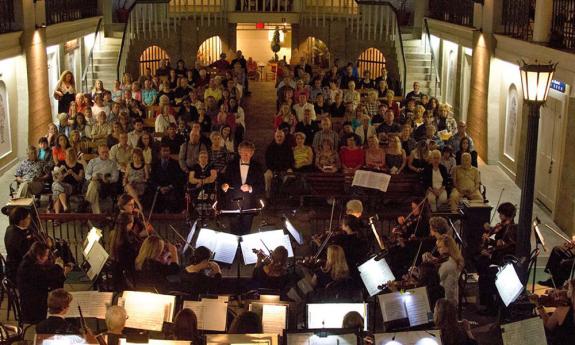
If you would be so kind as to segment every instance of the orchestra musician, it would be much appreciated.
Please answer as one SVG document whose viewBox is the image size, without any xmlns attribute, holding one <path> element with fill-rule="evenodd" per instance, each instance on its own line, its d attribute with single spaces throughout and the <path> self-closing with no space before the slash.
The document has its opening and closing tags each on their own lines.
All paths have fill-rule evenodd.
<svg viewBox="0 0 575 345">
<path fill-rule="evenodd" d="M 173 336 L 174 340 L 180 340 L 191 341 L 191 345 L 201 344 L 203 343 L 199 334 L 197 323 L 197 317 L 191 309 L 185 308 L 178 312 L 174 320 Z"/>
<path fill-rule="evenodd" d="M 440 331 L 441 343 L 445 345 L 477 345 L 478 343 L 471 332 L 469 322 L 465 319 L 461 321 L 457 321 L 457 307 L 447 299 L 439 299 L 435 305 L 433 319 L 436 326 Z"/>
<path fill-rule="evenodd" d="M 357 270 L 357 266 L 365 261 L 368 255 L 368 245 L 364 238 L 360 234 L 362 223 L 357 217 L 347 214 L 342 218 L 341 225 L 341 230 L 331 237 L 330 244 L 337 245 L 343 249 L 352 278 L 359 278 L 359 271 Z M 360 282 L 360 280 L 354 279 L 355 282 Z"/>
<path fill-rule="evenodd" d="M 331 245 L 327 247 L 325 264 L 316 270 L 312 278 L 312 285 L 318 289 L 326 288 L 335 283 L 348 280 L 350 276 L 349 268 L 347 264 L 345 253 L 342 247 L 335 245 Z"/>
<path fill-rule="evenodd" d="M 212 254 L 210 250 L 203 246 L 201 246 L 195 249 L 192 259 L 192 264 L 186 267 L 181 277 L 182 282 L 182 286 L 187 293 L 194 295 L 216 293 L 220 284 L 222 277 L 222 272 L 220 266 L 214 261 L 210 261 Z"/>
<path fill-rule="evenodd" d="M 447 235 L 442 235 L 437 241 L 437 249 L 440 255 L 438 272 L 441 286 L 445 289 L 445 298 L 454 305 L 457 306 L 459 298 L 459 278 L 464 266 L 464 259 L 454 239 Z"/>
<path fill-rule="evenodd" d="M 259 288 L 263 288 L 283 291 L 287 286 L 289 278 L 288 275 L 287 266 L 288 252 L 286 248 L 282 246 L 277 246 L 267 257 L 261 250 L 257 254 L 257 261 L 253 272 L 252 279 L 253 283 Z"/>
<path fill-rule="evenodd" d="M 551 278 L 537 282 L 541 285 L 552 287 L 561 287 L 570 277 L 574 266 L 575 254 L 575 238 L 569 242 L 567 242 L 559 246 L 555 246 L 552 250 L 544 270 L 551 275 Z"/>
<path fill-rule="evenodd" d="M 549 345 L 561 345 L 571 343 L 575 337 L 575 280 L 570 280 L 567 285 L 567 301 L 566 305 L 557 306 L 554 312 L 550 315 L 547 314 L 542 304 L 540 304 L 537 298 L 531 300 L 535 303 L 537 312 L 543 320 L 545 328 L 548 332 Z"/>
<path fill-rule="evenodd" d="M 356 311 L 352 311 L 345 314 L 342 323 L 342 329 L 352 329 L 356 330 L 359 340 L 358 344 L 367 345 L 371 345 L 375 343 L 375 339 L 373 334 L 369 332 L 364 331 L 364 320 L 360 313 Z"/>
<path fill-rule="evenodd" d="M 134 220 L 133 230 L 132 231 L 137 234 L 141 239 L 141 241 L 151 233 L 153 232 L 153 226 L 149 223 L 147 221 L 143 213 L 142 209 L 138 208 L 136 201 L 133 197 L 126 193 L 121 195 L 118 199 L 117 204 L 119 210 L 119 214 L 126 213 L 132 215 Z"/>
<path fill-rule="evenodd" d="M 134 230 L 134 216 L 126 212 L 121 212 L 116 219 L 115 226 L 110 235 L 108 251 L 112 263 L 113 283 L 115 291 L 121 291 L 125 290 L 127 286 L 134 282 L 135 274 L 135 260 L 140 250 L 142 240 Z"/>
<path fill-rule="evenodd" d="M 10 210 L 9 217 L 9 225 L 6 230 L 4 241 L 7 255 L 6 259 L 5 276 L 13 282 L 16 282 L 16 272 L 23 258 L 33 244 L 35 240 L 29 230 L 31 225 L 32 217 L 30 212 L 27 208 L 21 207 L 15 207 Z"/>
<path fill-rule="evenodd" d="M 258 200 L 265 190 L 264 175 L 263 170 L 260 164 L 252 159 L 255 151 L 255 147 L 253 143 L 249 141 L 244 141 L 238 145 L 239 158 L 228 164 L 226 171 L 222 179 L 221 187 L 224 194 L 224 202 L 226 209 L 237 209 L 238 205 L 243 210 L 258 208 Z M 232 218 L 232 229 L 237 233 L 241 235 L 246 234 L 250 232 L 254 214 L 252 213 L 242 213 Z"/>
<path fill-rule="evenodd" d="M 499 266 L 503 264 L 503 260 L 506 255 L 513 255 L 515 252 L 515 248 L 517 232 L 517 227 L 514 221 L 516 210 L 515 206 L 508 202 L 504 202 L 497 209 L 501 221 L 495 227 L 489 228 L 489 232 L 484 233 L 483 238 L 483 248 L 475 263 L 479 277 L 478 285 L 479 289 L 480 304 L 486 308 L 480 311 L 483 314 L 492 314 L 496 313 L 496 305 L 497 291 L 495 285 L 495 278 L 498 268 L 490 266 Z"/>
<path fill-rule="evenodd" d="M 263 333 L 263 326 L 262 321 L 260 317 L 257 313 L 250 311 L 244 311 L 235 317 L 230 326 L 228 333 L 231 334 L 256 334 Z"/>
<path fill-rule="evenodd" d="M 24 257 L 18 268 L 17 275 L 17 286 L 20 297 L 22 319 L 27 323 L 36 323 L 46 318 L 48 292 L 58 288 L 62 288 L 67 275 L 71 270 L 71 266 L 64 266 L 64 261 L 60 258 L 54 260 L 47 244 L 40 242 L 35 242 L 30 248 Z"/>
<path fill-rule="evenodd" d="M 80 334 L 80 329 L 75 325 L 66 320 L 66 316 L 69 310 L 70 304 L 73 298 L 71 294 L 62 288 L 58 288 L 50 292 L 47 299 L 48 317 L 40 322 L 36 325 L 36 334 Z"/>
<path fill-rule="evenodd" d="M 125 337 L 123 333 L 128 316 L 124 307 L 118 306 L 109 306 L 106 311 L 105 320 L 107 331 L 103 334 L 107 336 L 107 345 L 119 345 L 119 339 Z"/>
<path fill-rule="evenodd" d="M 135 260 L 136 278 L 137 290 L 165 291 L 169 291 L 170 283 L 167 276 L 177 275 L 180 269 L 177 249 L 174 245 L 161 239 L 155 235 L 151 235 L 143 242 L 139 252 Z"/>
</svg>

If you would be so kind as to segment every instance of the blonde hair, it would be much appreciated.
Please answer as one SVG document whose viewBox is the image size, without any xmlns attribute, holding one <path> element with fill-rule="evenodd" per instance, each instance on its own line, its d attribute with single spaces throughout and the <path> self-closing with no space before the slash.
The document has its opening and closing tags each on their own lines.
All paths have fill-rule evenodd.
<svg viewBox="0 0 575 345">
<path fill-rule="evenodd" d="M 344 250 L 341 246 L 335 245 L 330 245 L 327 249 L 327 257 L 326 262 L 325 269 L 330 272 L 331 277 L 334 281 L 341 280 L 345 279 L 349 277 L 349 270 L 346 259 Z"/>
<path fill-rule="evenodd" d="M 441 235 L 438 240 L 438 242 L 440 242 L 447 248 L 449 253 L 448 255 L 456 262 L 458 270 L 462 270 L 464 267 L 464 259 L 454 239 L 448 235 Z"/>
<path fill-rule="evenodd" d="M 438 150 L 432 150 L 429 154 L 429 159 L 437 158 L 440 159 L 442 155 L 440 151 Z"/>
<path fill-rule="evenodd" d="M 59 86 L 64 82 L 66 75 L 70 74 L 72 78 L 71 77 L 70 84 L 73 85 L 75 88 L 75 81 L 73 73 L 69 70 L 64 70 L 61 74 L 57 84 Z"/>
<path fill-rule="evenodd" d="M 146 259 L 155 259 L 159 257 L 163 251 L 164 247 L 164 241 L 159 238 L 160 237 L 154 236 L 150 236 L 143 242 L 137 257 L 136 257 L 135 261 L 135 266 L 137 271 L 141 271 L 144 263 Z"/>
</svg>

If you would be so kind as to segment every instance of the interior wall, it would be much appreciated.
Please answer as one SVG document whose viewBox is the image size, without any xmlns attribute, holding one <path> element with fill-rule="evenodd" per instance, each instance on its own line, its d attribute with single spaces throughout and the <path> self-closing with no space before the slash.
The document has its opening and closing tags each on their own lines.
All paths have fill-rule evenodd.
<svg viewBox="0 0 575 345">
<path fill-rule="evenodd" d="M 237 38 L 237 49 L 242 51 L 243 55 L 247 58 L 250 57 L 259 63 L 266 63 L 272 59 L 274 55 L 271 49 L 271 42 L 275 28 L 257 29 L 245 29 L 238 26 L 236 38 Z M 288 63 L 292 60 L 291 59 L 292 34 L 291 29 L 284 33 L 280 29 L 280 42 L 281 50 L 277 53 L 280 60 L 285 58 Z"/>
</svg>

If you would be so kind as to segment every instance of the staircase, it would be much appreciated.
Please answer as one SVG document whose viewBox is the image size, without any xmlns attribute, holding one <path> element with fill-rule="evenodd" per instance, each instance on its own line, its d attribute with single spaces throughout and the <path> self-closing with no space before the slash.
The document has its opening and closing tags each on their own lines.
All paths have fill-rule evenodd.
<svg viewBox="0 0 575 345">
<path fill-rule="evenodd" d="M 113 82 L 117 79 L 116 72 L 118 57 L 121 45 L 121 34 L 119 39 L 115 32 L 112 37 L 104 37 L 100 43 L 94 47 L 93 74 L 91 70 L 89 74 L 91 82 L 89 85 L 93 85 L 93 81 L 98 80 L 102 80 L 105 88 L 109 90 L 113 89 Z"/>
<path fill-rule="evenodd" d="M 404 49 L 407 65 L 406 88 L 405 94 L 411 91 L 414 82 L 420 82 L 421 92 L 434 97 L 439 97 L 440 95 L 439 83 L 436 91 L 435 78 L 435 71 L 432 65 L 430 52 L 425 50 L 423 39 L 416 38 L 411 34 L 402 34 Z"/>
</svg>

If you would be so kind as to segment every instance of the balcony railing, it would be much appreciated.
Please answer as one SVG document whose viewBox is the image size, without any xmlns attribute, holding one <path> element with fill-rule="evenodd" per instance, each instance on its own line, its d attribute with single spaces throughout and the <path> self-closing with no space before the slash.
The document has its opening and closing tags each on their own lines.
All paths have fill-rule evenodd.
<svg viewBox="0 0 575 345">
<path fill-rule="evenodd" d="M 473 26 L 473 20 L 474 2 L 471 0 L 429 0 L 429 15 L 431 18 L 456 24 L 466 26 Z"/>
<path fill-rule="evenodd" d="M 5 33 L 17 31 L 19 30 L 19 28 L 15 21 L 14 0 L 0 0 L 0 34 Z"/>
<path fill-rule="evenodd" d="M 550 44 L 553 48 L 572 50 L 575 50 L 575 0 L 555 0 L 553 4 L 553 13 L 552 30 Z"/>
<path fill-rule="evenodd" d="M 533 30 L 533 25 L 535 4 L 536 0 L 503 0 L 502 17 L 502 22 L 504 30 L 503 34 L 519 39 L 525 40 L 529 40 L 532 38 Z"/>
<path fill-rule="evenodd" d="M 46 12 L 46 21 L 47 25 L 50 25 L 64 22 L 77 20 L 97 16 L 99 15 L 98 4 L 98 0 L 45 0 Z"/>
</svg>

